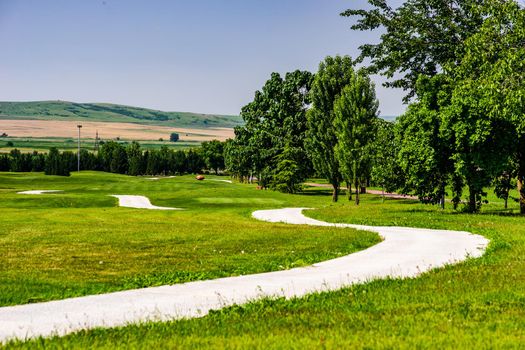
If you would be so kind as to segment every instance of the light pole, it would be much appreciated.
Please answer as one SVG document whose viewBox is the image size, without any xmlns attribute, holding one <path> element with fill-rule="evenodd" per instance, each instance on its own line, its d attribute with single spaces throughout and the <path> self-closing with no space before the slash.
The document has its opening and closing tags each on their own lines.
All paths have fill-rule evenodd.
<svg viewBox="0 0 525 350">
<path fill-rule="evenodd" d="M 77 159 L 77 170 L 79 173 L 80 169 L 80 131 L 82 127 L 83 126 L 79 124 L 78 126 L 77 124 L 78 130 L 78 142 Z"/>
</svg>

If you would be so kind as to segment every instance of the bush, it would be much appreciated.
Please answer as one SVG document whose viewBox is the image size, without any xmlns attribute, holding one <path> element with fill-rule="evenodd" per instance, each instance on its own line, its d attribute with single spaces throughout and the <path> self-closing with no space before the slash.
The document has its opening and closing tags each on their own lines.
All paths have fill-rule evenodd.
<svg viewBox="0 0 525 350">
<path fill-rule="evenodd" d="M 179 139 L 179 134 L 177 133 L 171 133 L 170 137 L 170 141 L 173 142 L 177 142 Z"/>
</svg>

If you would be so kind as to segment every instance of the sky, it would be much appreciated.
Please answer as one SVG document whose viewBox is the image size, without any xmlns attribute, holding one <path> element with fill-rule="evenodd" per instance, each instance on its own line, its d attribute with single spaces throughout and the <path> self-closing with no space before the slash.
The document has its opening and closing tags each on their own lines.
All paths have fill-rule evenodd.
<svg viewBox="0 0 525 350">
<path fill-rule="evenodd" d="M 253 100 L 254 92 L 262 87 L 272 72 L 284 73 L 298 69 L 315 72 L 320 61 L 329 55 L 359 55 L 359 44 L 378 42 L 378 33 L 350 31 L 351 19 L 340 17 L 339 13 L 348 8 L 366 8 L 365 0 L 67 0 L 0 0 L 0 101 L 63 100 L 77 102 L 108 102 L 163 110 L 221 114 L 239 114 L 241 107 Z M 400 115 L 405 108 L 401 101 L 404 91 L 382 88 L 383 77 L 374 77 L 382 116 Z"/>
</svg>

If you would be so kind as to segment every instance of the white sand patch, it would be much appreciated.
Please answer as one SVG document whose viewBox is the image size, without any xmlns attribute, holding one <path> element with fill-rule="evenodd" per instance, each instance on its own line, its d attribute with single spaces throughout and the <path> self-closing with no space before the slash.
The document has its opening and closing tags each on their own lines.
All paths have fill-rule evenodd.
<svg viewBox="0 0 525 350">
<path fill-rule="evenodd" d="M 175 178 L 175 176 L 168 176 L 166 177 L 153 177 L 147 178 L 145 179 L 151 180 L 155 180 L 166 179 Z"/>
<path fill-rule="evenodd" d="M 310 266 L 281 271 L 140 289 L 33 304 L 4 307 L 0 308 L 0 341 L 16 338 L 23 339 L 40 336 L 63 335 L 84 329 L 121 326 L 131 323 L 198 317 L 205 315 L 210 311 L 237 304 L 242 304 L 265 297 L 300 297 L 312 292 L 336 290 L 357 283 L 364 283 L 373 279 L 389 277 L 400 278 L 415 277 L 428 270 L 482 255 L 489 242 L 486 238 L 466 232 L 399 227 L 386 227 L 328 223 L 305 217 L 300 208 L 255 211 L 253 218 L 270 222 L 284 222 L 292 224 L 356 228 L 377 232 L 384 238 L 382 242 L 365 250 Z M 123 197 L 142 197 L 138 196 L 118 196 Z"/>
<path fill-rule="evenodd" d="M 20 194 L 39 195 L 49 193 L 63 192 L 63 190 L 30 190 L 26 191 L 16 192 L 19 194 Z"/>
<path fill-rule="evenodd" d="M 155 206 L 151 204 L 150 200 L 145 196 L 133 195 L 111 195 L 111 196 L 119 199 L 119 206 L 124 207 L 137 208 L 141 209 L 164 210 L 180 210 L 179 208 Z"/>
</svg>

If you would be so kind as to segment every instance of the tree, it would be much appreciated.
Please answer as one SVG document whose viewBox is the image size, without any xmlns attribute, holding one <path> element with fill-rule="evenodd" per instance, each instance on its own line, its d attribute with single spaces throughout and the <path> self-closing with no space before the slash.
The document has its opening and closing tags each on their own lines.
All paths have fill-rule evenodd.
<svg viewBox="0 0 525 350">
<path fill-rule="evenodd" d="M 443 122 L 443 115 L 442 106 L 448 106 L 451 93 L 448 77 L 440 74 L 430 78 L 421 75 L 416 87 L 416 92 L 418 96 L 418 102 L 412 103 L 405 114 L 400 117 L 396 126 L 396 140 L 399 145 L 398 162 L 405 177 L 405 182 L 401 189 L 402 193 L 415 193 L 423 203 L 440 204 L 444 208 L 447 183 L 453 179 L 454 165 L 451 158 L 453 150 L 452 137 Z M 458 202 L 462 192 L 455 193 L 456 202 Z M 462 191 L 462 187 L 456 186 L 455 189 Z"/>
<path fill-rule="evenodd" d="M 9 171 L 14 172 L 22 172 L 24 167 L 22 154 L 19 149 L 14 149 L 10 151 L 9 156 L 10 160 Z"/>
<path fill-rule="evenodd" d="M 198 151 L 193 149 L 189 149 L 186 154 L 186 171 L 189 173 L 196 174 L 201 172 L 205 165 L 201 153 Z"/>
<path fill-rule="evenodd" d="M 0 154 L 0 171 L 9 171 L 9 156 L 6 154 Z"/>
<path fill-rule="evenodd" d="M 182 150 L 177 150 L 179 151 L 174 151 L 172 154 L 171 160 L 170 167 L 174 173 L 180 174 L 184 174 L 186 171 L 186 153 Z"/>
<path fill-rule="evenodd" d="M 493 180 L 494 192 L 497 197 L 504 200 L 504 208 L 507 209 L 508 207 L 508 203 L 509 193 L 511 189 L 516 187 L 516 184 L 513 177 L 512 177 L 511 173 L 505 171 L 499 176 Z"/>
<path fill-rule="evenodd" d="M 407 93 L 405 103 L 416 94 L 416 83 L 421 75 L 431 77 L 439 73 L 446 64 L 454 64 L 463 56 L 465 40 L 476 32 L 483 22 L 483 15 L 478 9 L 481 2 L 477 0 L 408 0 L 395 9 L 387 5 L 387 0 L 367 0 L 372 9 L 367 10 L 359 9 L 351 9 L 344 11 L 341 15 L 347 17 L 358 18 L 351 28 L 360 31 L 368 31 L 377 30 L 382 31 L 380 43 L 374 44 L 365 44 L 360 47 L 361 53 L 358 62 L 369 58 L 370 64 L 367 70 L 371 73 L 384 75 L 390 79 L 384 86 L 404 89 Z"/>
<path fill-rule="evenodd" d="M 277 156 L 277 162 L 274 177 L 270 186 L 272 188 L 285 193 L 295 193 L 301 191 L 303 179 L 302 169 L 296 160 L 301 150 L 290 146 L 286 145 L 282 153 Z"/>
<path fill-rule="evenodd" d="M 353 75 L 348 84 L 343 89 L 340 96 L 334 101 L 334 120 L 333 120 L 337 143 L 335 147 L 337 160 L 338 160 L 343 177 L 347 179 L 351 179 L 356 189 L 355 203 L 358 205 L 360 200 L 359 192 L 360 188 L 369 175 L 372 159 L 372 146 L 375 136 L 379 101 L 376 98 L 375 87 L 368 76 L 361 72 Z"/>
<path fill-rule="evenodd" d="M 128 162 L 127 155 L 125 147 L 120 144 L 115 143 L 114 147 L 112 150 L 110 164 L 110 172 L 115 173 L 126 174 L 128 169 Z"/>
<path fill-rule="evenodd" d="M 224 144 L 216 139 L 211 141 L 206 141 L 201 144 L 202 152 L 203 157 L 207 168 L 213 170 L 218 175 L 220 169 L 224 169 Z"/>
<path fill-rule="evenodd" d="M 486 139 L 492 152 L 486 156 L 493 161 L 489 170 L 493 177 L 500 175 L 514 163 L 514 173 L 517 177 L 517 184 L 520 195 L 520 212 L 525 215 L 525 116 L 523 107 L 525 98 L 525 72 L 524 68 L 525 56 L 525 10 L 515 1 L 495 1 L 486 1 L 481 13 L 486 19 L 479 31 L 466 41 L 466 53 L 456 70 L 457 88 L 457 104 L 466 109 L 474 109 L 485 118 L 481 121 L 476 121 L 477 125 L 484 126 L 483 130 L 475 134 Z"/>
<path fill-rule="evenodd" d="M 286 191 L 290 187 L 278 185 L 280 180 L 286 178 L 285 174 L 279 175 L 277 171 L 284 171 L 282 167 L 277 167 L 278 163 L 283 161 L 284 154 L 295 157 L 288 160 L 298 165 L 298 171 L 294 172 L 297 178 L 293 181 L 302 182 L 311 171 L 311 164 L 304 149 L 306 125 L 306 111 L 309 103 L 308 94 L 312 80 L 312 73 L 297 70 L 286 74 L 284 78 L 278 73 L 273 73 L 261 90 L 256 92 L 254 100 L 242 108 L 241 116 L 245 122 L 245 126 L 235 128 L 235 139 L 226 145 L 225 160 L 228 170 L 242 178 L 256 176 L 260 186 Z M 287 148 L 294 151 L 284 152 Z"/>
<path fill-rule="evenodd" d="M 307 151 L 315 169 L 319 174 L 327 179 L 333 188 L 332 200 L 335 202 L 338 200 L 339 188 L 342 178 L 339 168 L 339 163 L 335 153 L 335 147 L 337 143 L 337 139 L 333 125 L 334 119 L 334 102 L 340 95 L 344 87 L 350 83 L 354 75 L 353 63 L 350 57 L 346 56 L 338 56 L 334 57 L 328 57 L 319 65 L 319 69 L 314 79 L 310 94 L 312 105 L 307 114 L 307 128 L 305 144 Z"/>
<path fill-rule="evenodd" d="M 382 187 L 384 201 L 384 191 L 392 192 L 402 187 L 404 182 L 404 175 L 397 161 L 400 147 L 395 133 L 396 127 L 395 123 L 378 118 L 376 122 L 376 136 L 372 148 L 373 156 L 371 174 L 371 178 L 374 183 Z"/>
<path fill-rule="evenodd" d="M 134 176 L 141 175 L 145 169 L 143 169 L 142 157 L 143 159 L 142 151 L 138 142 L 134 141 L 126 148 L 128 163 L 128 175 Z"/>
<path fill-rule="evenodd" d="M 46 175 L 70 176 L 69 166 L 68 168 L 67 160 L 63 157 L 61 155 L 57 148 L 53 147 L 50 149 L 46 159 L 45 172 Z"/>
<path fill-rule="evenodd" d="M 170 141 L 173 142 L 177 142 L 179 139 L 179 134 L 177 133 L 171 133 L 170 136 Z"/>
</svg>

